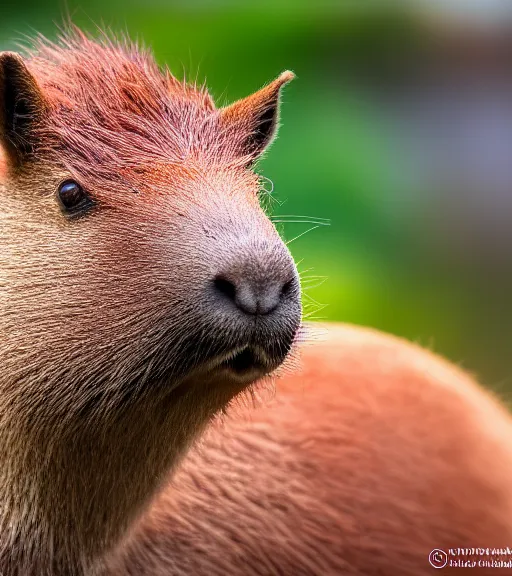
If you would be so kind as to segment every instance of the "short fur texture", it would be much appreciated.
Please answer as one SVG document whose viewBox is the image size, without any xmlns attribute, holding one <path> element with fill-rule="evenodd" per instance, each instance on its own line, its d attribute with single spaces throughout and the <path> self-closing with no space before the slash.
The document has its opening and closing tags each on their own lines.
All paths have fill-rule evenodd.
<svg viewBox="0 0 512 576">
<path fill-rule="evenodd" d="M 287 72 L 253 95 L 218 110 L 206 90 L 182 83 L 156 66 L 149 54 L 127 43 L 91 40 L 76 29 L 55 45 L 40 39 L 28 58 L 0 52 L 0 139 L 4 154 L 0 170 L 0 570 L 2 576 L 240 575 L 427 574 L 430 548 L 453 546 L 505 546 L 511 544 L 512 490 L 511 422 L 507 412 L 465 375 L 439 359 L 404 342 L 350 327 L 329 328 L 325 342 L 303 350 L 302 370 L 278 380 L 275 405 L 246 415 L 229 411 L 232 400 L 289 358 L 291 346 L 300 340 L 300 301 L 297 272 L 288 250 L 258 203 L 259 181 L 251 168 L 276 133 L 280 88 L 294 76 Z M 244 315 L 214 285 L 217 277 L 229 282 L 249 280 L 255 292 L 282 285 L 278 307 L 263 316 Z M 87 213 L 66 217 L 56 199 L 60 183 L 72 179 L 82 184 L 93 205 Z M 266 368 L 238 375 L 222 366 L 240 350 L 252 348 Z M 201 446 L 189 452 L 195 439 L 209 426 Z M 224 424 L 212 424 L 218 414 L 228 411 Z"/>
<path fill-rule="evenodd" d="M 279 575 L 308 576 L 427 576 L 435 572 L 427 559 L 432 549 L 512 548 L 512 423 L 508 412 L 465 373 L 433 354 L 403 340 L 361 327 L 327 324 L 325 339 L 301 349 L 302 370 L 276 381 L 276 396 L 271 405 L 232 414 L 221 428 L 211 427 L 200 446 L 189 454 L 182 466 L 119 550 L 111 568 L 114 576 L 221 576 L 228 575 L 261 576 Z M 479 575 L 508 574 L 509 570 L 478 566 L 469 571 Z M 460 555 L 452 560 L 492 560 L 492 556 Z M 495 560 L 510 560 L 510 555 L 495 553 Z M 439 573 L 457 573 L 458 568 L 446 568 Z"/>
<path fill-rule="evenodd" d="M 263 150 L 252 143 L 268 144 L 277 123 L 279 88 L 291 77 L 287 75 L 265 88 L 253 106 L 243 100 L 218 111 L 205 90 L 185 85 L 157 67 L 149 55 L 128 44 L 92 41 L 76 29 L 56 45 L 40 40 L 27 60 L 15 54 L 0 54 L 0 137 L 5 155 L 0 214 L 0 500 L 0 572 L 3 576 L 92 575 L 96 561 L 115 544 L 208 421 L 256 379 L 255 372 L 239 378 L 222 371 L 217 364 L 249 344 L 265 357 L 266 372 L 283 362 L 297 333 L 300 316 L 299 280 L 291 255 L 258 203 L 259 180 L 249 167 Z M 218 274 L 249 278 L 255 290 L 286 281 L 291 288 L 281 298 L 279 310 L 255 319 L 240 313 L 213 285 Z M 60 183 L 70 179 L 79 182 L 93 201 L 93 209 L 77 217 L 65 216 L 56 198 Z"/>
</svg>

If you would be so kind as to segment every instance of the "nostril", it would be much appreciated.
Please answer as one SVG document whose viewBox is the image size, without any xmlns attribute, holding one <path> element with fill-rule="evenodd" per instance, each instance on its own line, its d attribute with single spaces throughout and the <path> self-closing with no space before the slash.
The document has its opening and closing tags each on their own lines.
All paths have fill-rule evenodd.
<svg viewBox="0 0 512 576">
<path fill-rule="evenodd" d="M 285 297 L 291 293 L 295 283 L 294 279 L 291 279 L 285 283 L 282 287 L 281 292 L 281 297 Z"/>
<path fill-rule="evenodd" d="M 235 286 L 232 282 L 221 276 L 217 276 L 214 280 L 214 285 L 216 289 L 227 297 L 231 300 L 235 301 L 237 291 Z"/>
</svg>

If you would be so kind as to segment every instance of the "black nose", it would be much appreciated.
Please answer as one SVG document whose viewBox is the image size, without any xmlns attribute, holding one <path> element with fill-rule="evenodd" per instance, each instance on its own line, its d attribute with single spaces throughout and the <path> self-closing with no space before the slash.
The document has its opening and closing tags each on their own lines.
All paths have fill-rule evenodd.
<svg viewBox="0 0 512 576">
<path fill-rule="evenodd" d="M 214 285 L 217 292 L 234 303 L 240 310 L 250 315 L 268 315 L 278 308 L 280 304 L 298 289 L 298 282 L 295 275 L 287 279 L 283 279 L 254 277 L 249 274 L 224 273 L 217 276 L 214 280 Z"/>
</svg>

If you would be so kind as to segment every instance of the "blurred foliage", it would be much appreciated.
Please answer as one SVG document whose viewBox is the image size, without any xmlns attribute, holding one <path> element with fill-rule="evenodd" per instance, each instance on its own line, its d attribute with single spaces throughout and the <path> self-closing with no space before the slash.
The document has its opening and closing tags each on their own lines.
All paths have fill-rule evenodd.
<svg viewBox="0 0 512 576">
<path fill-rule="evenodd" d="M 443 248 L 425 240 L 429 233 L 415 208 L 415 199 L 393 194 L 396 165 L 392 144 L 371 101 L 357 87 L 353 74 L 371 84 L 378 74 L 391 73 L 422 39 L 410 12 L 379 8 L 380 3 L 295 0 L 271 0 L 246 2 L 145 0 L 93 0 L 81 5 L 74 0 L 63 4 L 50 0 L 25 0 L 22 5 L 3 5 L 0 27 L 1 48 L 12 48 L 36 31 L 55 38 L 58 24 L 68 15 L 82 27 L 94 32 L 97 25 L 126 33 L 152 47 L 159 62 L 166 63 L 177 76 L 206 81 L 219 106 L 252 92 L 287 68 L 294 70 L 299 78 L 286 88 L 283 100 L 280 136 L 259 168 L 273 183 L 272 204 L 274 214 L 294 216 L 298 221 L 316 217 L 330 219 L 330 226 L 321 226 L 301 236 L 313 223 L 279 224 L 288 240 L 298 237 L 290 245 L 304 278 L 306 313 L 312 318 L 347 321 L 369 325 L 416 340 L 472 370 L 493 387 L 502 389 L 510 376 L 507 345 L 503 343 L 502 319 L 489 294 L 473 279 L 468 280 L 463 270 L 446 260 Z"/>
</svg>

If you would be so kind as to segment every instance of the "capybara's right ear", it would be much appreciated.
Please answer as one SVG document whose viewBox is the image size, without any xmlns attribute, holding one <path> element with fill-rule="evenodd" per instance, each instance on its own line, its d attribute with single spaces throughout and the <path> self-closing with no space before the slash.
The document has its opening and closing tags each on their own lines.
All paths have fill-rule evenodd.
<svg viewBox="0 0 512 576">
<path fill-rule="evenodd" d="M 36 143 L 36 129 L 43 121 L 47 108 L 47 103 L 35 79 L 27 68 L 21 56 L 12 52 L 0 52 L 0 142 L 10 163 L 20 164 L 34 151 Z"/>
</svg>

